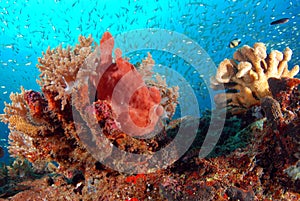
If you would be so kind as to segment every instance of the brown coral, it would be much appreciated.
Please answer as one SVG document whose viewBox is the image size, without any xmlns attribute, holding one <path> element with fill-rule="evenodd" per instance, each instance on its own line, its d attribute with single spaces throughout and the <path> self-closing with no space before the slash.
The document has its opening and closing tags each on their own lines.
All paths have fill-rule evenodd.
<svg viewBox="0 0 300 201">
<path fill-rule="evenodd" d="M 57 93 L 55 97 L 54 96 L 55 101 L 59 101 L 61 105 L 61 109 L 62 111 L 70 98 L 71 93 L 77 74 L 79 70 L 86 58 L 94 49 L 93 44 L 93 38 L 90 36 L 87 38 L 80 36 L 78 37 L 79 43 L 74 48 L 68 47 L 64 49 L 60 46 L 51 50 L 49 46 L 45 54 L 43 51 L 43 57 L 39 58 L 37 66 L 41 71 L 39 85 L 43 86 L 44 90 Z"/>
<path fill-rule="evenodd" d="M 266 126 L 270 125 L 271 125 L 271 129 L 266 127 L 266 133 L 263 137 L 259 149 L 263 149 L 267 150 L 256 157 L 261 161 L 262 166 L 263 166 L 275 175 L 276 180 L 291 186 L 299 186 L 299 171 L 298 167 L 300 163 L 300 146 L 299 148 L 300 140 L 299 136 L 300 126 L 300 111 L 299 113 L 300 106 L 300 93 L 297 88 L 300 83 L 300 79 L 294 78 L 283 78 L 279 79 L 275 78 L 269 78 L 268 82 L 270 87 L 270 90 L 274 98 L 270 97 L 266 97 L 262 99 L 262 107 L 265 113 L 267 120 Z M 269 161 L 272 161 L 272 167 L 270 166 Z"/>
<path fill-rule="evenodd" d="M 84 169 L 84 164 L 96 162 L 82 145 L 77 134 L 72 118 L 71 101 L 71 90 L 79 69 L 83 64 L 86 58 L 93 50 L 92 44 L 93 40 L 91 37 L 87 38 L 80 36 L 78 45 L 73 48 L 68 47 L 64 50 L 61 46 L 52 50 L 48 49 L 43 55 L 43 57 L 38 59 L 39 63 L 37 66 L 41 71 L 39 84 L 41 85 L 43 93 L 37 92 L 30 90 L 27 91 L 21 88 L 21 93 L 11 94 L 10 98 L 13 103 L 5 104 L 4 114 L 0 115 L 1 121 L 9 124 L 10 133 L 9 138 L 10 142 L 9 151 L 13 157 L 25 158 L 34 164 L 40 161 L 55 161 L 59 163 L 60 172 L 70 168 Z"/>
<path fill-rule="evenodd" d="M 280 104 L 273 98 L 269 96 L 267 96 L 261 99 L 261 105 L 263 110 L 264 110 L 267 121 L 271 124 L 273 129 L 276 129 L 282 124 L 283 120 L 283 113 L 282 115 Z"/>
<path fill-rule="evenodd" d="M 21 87 L 21 93 L 11 93 L 10 96 L 12 103 L 9 104 L 5 102 L 4 114 L 1 114 L 0 119 L 1 121 L 5 123 L 9 123 L 9 118 L 14 115 L 18 115 L 24 117 L 26 117 L 28 110 L 26 104 L 26 100 L 25 102 L 24 97 L 25 91 L 23 87 Z"/>
<path fill-rule="evenodd" d="M 218 90 L 220 85 L 224 84 L 225 88 L 230 90 L 225 94 L 217 94 L 215 97 L 215 101 L 218 106 L 226 106 L 226 99 L 229 100 L 229 105 L 235 106 L 239 106 L 248 108 L 259 103 L 261 98 L 271 95 L 268 83 L 268 78 L 273 77 L 277 78 L 286 77 L 293 78 L 299 71 L 299 66 L 297 65 L 292 69 L 288 71 L 288 62 L 291 58 L 292 52 L 290 48 L 286 48 L 283 53 L 276 50 L 273 50 L 267 55 L 265 43 L 255 43 L 253 48 L 246 45 L 241 48 L 234 53 L 234 60 L 226 59 L 220 63 L 216 75 L 211 78 L 211 88 Z"/>
</svg>

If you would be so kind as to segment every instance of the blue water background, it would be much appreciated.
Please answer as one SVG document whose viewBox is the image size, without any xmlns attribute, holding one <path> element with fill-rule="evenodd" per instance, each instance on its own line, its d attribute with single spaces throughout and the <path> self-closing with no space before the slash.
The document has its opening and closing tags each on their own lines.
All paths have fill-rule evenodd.
<svg viewBox="0 0 300 201">
<path fill-rule="evenodd" d="M 9 93 L 14 92 L 19 92 L 22 85 L 27 89 L 40 90 L 36 82 L 40 71 L 36 68 L 37 60 L 49 45 L 52 49 L 60 44 L 64 46 L 76 44 L 79 34 L 87 36 L 91 33 L 95 40 L 99 41 L 103 32 L 108 31 L 115 35 L 137 29 L 152 28 L 165 29 L 183 34 L 199 44 L 209 55 L 216 66 L 225 58 L 231 58 L 235 50 L 228 47 L 229 42 L 235 38 L 241 38 L 241 45 L 247 44 L 251 46 L 258 41 L 266 43 L 268 50 L 275 49 L 282 51 L 287 46 L 293 50 L 293 57 L 289 63 L 291 67 L 299 63 L 300 44 L 299 46 L 300 0 L 261 1 L 237 0 L 216 1 L 192 0 L 161 0 L 153 1 L 145 0 L 127 1 L 113 0 L 90 1 L 68 0 L 0 0 L 0 70 L 1 74 L 0 85 L 0 112 L 4 107 L 4 101 L 9 102 Z M 152 51 L 155 62 L 173 69 L 189 81 L 195 92 L 201 111 L 211 107 L 211 101 L 207 93 L 207 85 L 203 83 L 200 75 L 194 71 L 187 62 L 168 53 L 162 53 L 158 51 Z M 6 146 L 8 132 L 7 125 L 0 123 L 0 140 L 1 146 Z M 146 50 L 129 54 L 132 61 L 137 61 L 146 56 Z M 270 26 L 271 21 L 285 17 L 291 18 L 287 24 Z M 176 79 L 170 75 L 164 75 L 171 84 L 176 84 Z M 204 72 L 209 72 L 213 66 L 204 66 Z M 0 160 L 8 160 L 7 149 L 6 156 Z"/>
</svg>

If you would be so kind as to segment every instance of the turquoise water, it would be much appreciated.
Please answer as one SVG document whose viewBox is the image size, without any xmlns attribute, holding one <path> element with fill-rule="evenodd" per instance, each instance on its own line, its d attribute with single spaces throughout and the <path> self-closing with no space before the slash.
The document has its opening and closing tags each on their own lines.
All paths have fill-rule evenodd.
<svg viewBox="0 0 300 201">
<path fill-rule="evenodd" d="M 87 36 L 91 33 L 95 40 L 99 41 L 103 32 L 110 31 L 114 36 L 134 30 L 147 28 L 168 30 L 182 34 L 189 38 L 201 46 L 210 57 L 216 66 L 225 58 L 231 58 L 235 50 L 228 47 L 229 42 L 236 37 L 242 40 L 240 46 L 247 44 L 251 46 L 258 41 L 266 43 L 268 50 L 275 49 L 282 51 L 287 45 L 293 50 L 294 54 L 290 63 L 291 67 L 299 63 L 300 47 L 299 33 L 300 13 L 300 0 L 292 0 L 270 1 L 228 0 L 224 1 L 184 0 L 180 1 L 170 0 L 162 0 L 152 1 L 146 0 L 134 1 L 128 0 L 124 1 L 116 0 L 86 1 L 60 0 L 0 0 L 0 16 L 1 20 L 0 27 L 0 69 L 1 73 L 0 86 L 0 111 L 4 108 L 4 101 L 9 102 L 9 94 L 20 90 L 21 85 L 28 89 L 40 90 L 36 82 L 40 71 L 35 67 L 37 59 L 48 46 L 54 48 L 60 44 L 64 46 L 76 44 L 79 34 Z M 152 50 L 153 56 L 157 64 L 161 64 L 173 69 L 189 81 L 197 97 L 198 103 L 201 110 L 211 107 L 211 101 L 207 93 L 207 86 L 203 82 L 200 75 L 194 72 L 187 62 L 168 53 Z M 147 49 L 127 53 L 133 63 L 146 56 Z M 1 146 L 6 145 L 8 132 L 7 126 L 0 122 Z M 290 18 L 288 23 L 270 26 L 271 21 L 286 17 Z M 172 74 L 164 76 L 171 79 L 170 84 L 177 84 Z M 213 66 L 203 66 L 203 72 L 209 72 Z M 7 160 L 8 153 L 5 157 L 0 160 Z"/>
</svg>

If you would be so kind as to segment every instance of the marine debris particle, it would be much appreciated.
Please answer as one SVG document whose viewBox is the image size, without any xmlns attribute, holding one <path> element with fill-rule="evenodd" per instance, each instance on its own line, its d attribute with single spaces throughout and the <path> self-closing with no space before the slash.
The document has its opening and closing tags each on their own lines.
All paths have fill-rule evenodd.
<svg viewBox="0 0 300 201">
<path fill-rule="evenodd" d="M 233 106 L 248 108 L 252 106 L 260 104 L 260 99 L 271 94 L 269 89 L 268 78 L 273 77 L 277 78 L 286 77 L 293 78 L 299 71 L 299 66 L 297 65 L 290 70 L 288 68 L 288 61 L 290 61 L 292 54 L 292 50 L 287 47 L 283 52 L 283 53 L 273 49 L 268 55 L 266 51 L 266 47 L 264 43 L 255 43 L 253 48 L 246 45 L 236 51 L 233 56 L 234 59 L 225 59 L 219 64 L 216 75 L 211 78 L 211 87 L 217 91 L 221 85 L 224 85 L 225 89 L 229 89 L 227 93 L 221 93 L 216 95 L 214 99 L 218 107 Z"/>
<path fill-rule="evenodd" d="M 289 18 L 282 18 L 271 22 L 270 25 L 275 25 L 287 23 L 289 20 Z"/>
</svg>

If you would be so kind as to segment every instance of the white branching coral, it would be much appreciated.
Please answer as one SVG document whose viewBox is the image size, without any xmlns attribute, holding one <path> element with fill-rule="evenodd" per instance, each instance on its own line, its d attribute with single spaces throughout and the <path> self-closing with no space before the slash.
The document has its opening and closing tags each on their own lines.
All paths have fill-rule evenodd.
<svg viewBox="0 0 300 201">
<path fill-rule="evenodd" d="M 155 63 L 156 62 L 152 59 L 152 55 L 149 53 L 148 52 L 147 58 L 141 61 L 143 62 L 138 66 L 138 71 L 143 77 L 144 81 L 150 80 L 152 78 L 153 72 L 153 67 Z"/>
<path fill-rule="evenodd" d="M 153 78 L 153 66 L 155 65 L 155 61 L 153 60 L 152 56 L 148 51 L 147 57 L 141 61 L 143 62 L 138 65 L 138 71 L 142 76 L 144 81 L 150 86 L 154 86 L 158 88 L 160 92 L 161 98 L 161 105 L 164 109 L 165 112 L 164 117 L 168 118 L 172 118 L 176 110 L 177 104 L 178 104 L 179 92 L 179 88 L 178 86 L 168 87 L 166 81 L 166 79 L 164 79 L 158 74 L 154 75 L 155 81 Z"/>
<path fill-rule="evenodd" d="M 157 81 L 149 80 L 148 84 L 152 86 L 154 86 L 158 88 L 161 94 L 161 105 L 164 109 L 165 113 L 164 116 L 171 119 L 174 114 L 175 113 L 178 102 L 179 94 L 179 88 L 178 86 L 168 87 L 165 79 L 164 79 L 158 74 L 155 76 L 156 80 Z"/>
</svg>

